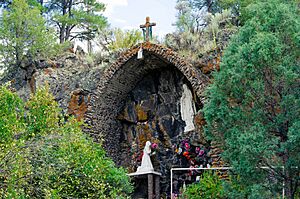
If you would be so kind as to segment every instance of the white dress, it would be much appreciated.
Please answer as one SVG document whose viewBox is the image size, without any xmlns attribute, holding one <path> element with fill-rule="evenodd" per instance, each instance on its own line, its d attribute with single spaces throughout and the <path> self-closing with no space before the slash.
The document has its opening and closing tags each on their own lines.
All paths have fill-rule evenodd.
<svg viewBox="0 0 300 199">
<path fill-rule="evenodd" d="M 195 129 L 194 123 L 193 123 L 195 112 L 195 105 L 194 103 L 192 94 L 190 90 L 185 83 L 184 85 L 183 83 L 183 91 L 182 96 L 180 100 L 180 110 L 182 119 L 185 123 L 186 125 L 184 129 L 184 132 L 187 132 Z"/>
<path fill-rule="evenodd" d="M 146 172 L 154 171 L 154 169 L 152 165 L 150 157 L 151 149 L 151 142 L 149 141 L 147 141 L 143 151 L 142 161 L 141 166 L 140 165 L 137 169 L 137 173 Z"/>
</svg>

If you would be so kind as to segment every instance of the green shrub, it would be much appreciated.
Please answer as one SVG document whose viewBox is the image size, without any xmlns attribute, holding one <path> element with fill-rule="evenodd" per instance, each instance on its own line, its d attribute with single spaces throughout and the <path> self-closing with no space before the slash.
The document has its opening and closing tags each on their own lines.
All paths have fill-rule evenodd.
<svg viewBox="0 0 300 199">
<path fill-rule="evenodd" d="M 54 99 L 53 95 L 48 92 L 48 88 L 47 86 L 44 88 L 38 89 L 34 96 L 32 94 L 30 99 L 26 104 L 27 110 L 28 108 L 27 114 L 26 121 L 28 125 L 27 138 L 35 137 L 45 135 L 51 134 L 52 133 L 59 129 L 60 129 L 59 122 L 59 118 L 60 110 L 58 106 L 58 104 Z"/>
<path fill-rule="evenodd" d="M 70 197 L 75 198 L 117 198 L 117 196 L 127 194 L 132 190 L 128 177 L 126 175 L 125 170 L 116 168 L 113 162 L 105 156 L 105 152 L 99 144 L 94 143 L 82 133 L 79 124 L 73 118 L 62 127 L 57 133 L 34 140 L 29 147 L 31 152 L 31 164 L 34 168 L 35 174 L 32 178 L 34 182 L 40 183 L 32 185 L 32 197 L 38 197 L 42 195 L 47 196 L 51 196 L 55 193 L 64 198 Z"/>
<path fill-rule="evenodd" d="M 23 177 L 30 173 L 30 166 L 25 158 L 28 151 L 24 147 L 24 141 L 19 139 L 21 135 L 25 132 L 27 127 L 24 121 L 24 104 L 22 100 L 14 93 L 9 90 L 6 86 L 0 86 L 0 102 L 1 106 L 0 111 L 0 196 L 5 196 L 9 198 L 15 198 L 24 195 L 23 186 L 26 186 L 26 181 Z M 14 186 L 17 184 L 23 184 L 20 186 Z M 23 154 L 21 156 L 21 149 Z"/>
<path fill-rule="evenodd" d="M 0 100 L 4 107 L 0 111 L 1 116 L 0 123 L 1 149 L 6 149 L 0 151 L 0 195 L 6 198 L 126 198 L 132 191 L 132 187 L 126 174 L 124 169 L 116 167 L 114 163 L 107 157 L 104 150 L 101 145 L 92 141 L 87 135 L 83 134 L 80 127 L 82 124 L 71 117 L 67 122 L 60 119 L 63 118 L 57 104 L 49 92 L 47 87 L 39 90 L 30 99 L 26 104 L 26 111 L 24 111 L 24 104 L 18 96 L 3 86 L 0 89 Z"/>
<path fill-rule="evenodd" d="M 200 182 L 189 185 L 187 187 L 183 194 L 183 198 L 190 199 L 200 199 L 198 198 L 205 199 L 220 199 L 225 198 L 224 188 L 223 187 L 222 182 L 219 176 L 214 173 L 210 172 L 212 171 L 208 171 L 203 173 L 200 179 Z"/>
<path fill-rule="evenodd" d="M 13 93 L 4 86 L 0 87 L 0 102 L 1 106 L 0 111 L 0 148 L 2 152 L 6 150 L 8 148 L 10 148 L 13 143 L 13 139 L 17 132 L 22 132 L 22 131 L 25 127 L 24 121 L 23 120 L 24 108 L 24 104 L 22 100 L 15 94 Z M 4 157 L 0 156 L 1 160 Z M 0 154 L 3 155 L 4 153 Z"/>
</svg>

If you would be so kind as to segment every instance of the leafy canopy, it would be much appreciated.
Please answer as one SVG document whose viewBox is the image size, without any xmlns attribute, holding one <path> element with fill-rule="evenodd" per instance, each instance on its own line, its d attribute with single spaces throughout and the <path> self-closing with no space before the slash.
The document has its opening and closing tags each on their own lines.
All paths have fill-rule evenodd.
<svg viewBox="0 0 300 199">
<path fill-rule="evenodd" d="M 48 1 L 26 0 L 25 2 L 31 6 L 40 10 L 40 17 L 44 16 L 47 20 L 49 26 L 51 24 L 56 26 L 59 37 L 61 43 L 71 40 L 75 38 L 84 39 L 88 39 L 93 37 L 96 32 L 100 29 L 107 26 L 107 21 L 105 17 L 100 13 L 105 10 L 105 5 L 95 0 L 86 0 L 82 1 L 78 0 L 52 0 Z M 15 3 L 15 0 L 0 0 L 0 6 L 8 11 L 12 10 L 10 9 L 11 5 Z"/>
<path fill-rule="evenodd" d="M 281 193 L 283 181 L 285 183 L 286 195 L 289 199 L 294 197 L 299 185 L 299 169 L 294 168 L 300 164 L 299 154 L 300 150 L 300 136 L 299 132 L 300 122 L 300 65 L 299 61 L 300 49 L 300 18 L 298 7 L 292 3 L 287 3 L 277 0 L 270 0 L 247 6 L 247 20 L 239 32 L 232 40 L 224 55 L 220 71 L 214 75 L 214 82 L 207 91 L 208 101 L 204 109 L 206 119 L 208 123 L 207 131 L 212 138 L 224 143 L 224 151 L 223 156 L 234 168 L 239 177 L 238 181 L 245 186 L 244 194 L 253 195 L 259 190 L 262 197 L 268 198 Z M 270 169 L 255 169 L 266 165 Z M 280 169 L 283 165 L 285 170 Z"/>
<path fill-rule="evenodd" d="M 128 194 L 132 191 L 132 187 L 126 174 L 124 169 L 118 168 L 114 165 L 113 161 L 108 158 L 100 144 L 93 142 L 87 135 L 83 134 L 80 127 L 81 123 L 72 118 L 68 121 L 64 121 L 57 104 L 49 92 L 47 87 L 39 90 L 30 99 L 26 104 L 14 93 L 8 90 L 6 86 L 0 86 L 0 99 L 2 107 L 0 111 L 0 135 L 1 139 L 0 146 L 0 195 L 7 198 L 104 198 L 126 198 Z"/>
<path fill-rule="evenodd" d="M 55 49 L 54 47 L 55 41 L 53 32 L 45 26 L 45 20 L 41 17 L 40 10 L 36 7 L 29 6 L 26 2 L 26 0 L 15 0 L 8 6 L 9 10 L 4 10 L 1 18 L 0 19 L 0 55 L 3 58 L 6 65 L 10 65 L 14 64 L 19 66 L 26 61 L 30 61 L 42 57 L 47 57 L 47 55 L 51 55 L 51 52 Z"/>
<path fill-rule="evenodd" d="M 107 21 L 105 17 L 101 14 L 105 9 L 104 3 L 100 3 L 95 0 L 83 0 L 85 1 L 77 0 L 51 0 L 43 5 L 45 8 L 47 16 L 50 18 L 51 23 L 55 25 L 58 31 L 60 42 L 61 43 L 75 39 L 87 40 L 91 40 L 99 30 L 107 26 Z"/>
<path fill-rule="evenodd" d="M 199 182 L 188 185 L 186 189 L 182 194 L 182 198 L 187 199 L 196 199 L 200 198 L 205 199 L 213 199 L 211 198 L 217 199 L 221 199 L 225 198 L 225 194 L 221 179 L 220 178 L 217 174 L 210 171 L 205 171 L 201 176 L 201 177 Z"/>
<path fill-rule="evenodd" d="M 168 34 L 165 39 L 165 44 L 169 47 L 179 52 L 180 55 L 185 57 L 193 61 L 199 62 L 203 56 L 211 52 L 216 50 L 225 48 L 231 35 L 233 35 L 237 30 L 237 26 L 235 26 L 231 10 L 222 10 L 219 12 L 214 12 L 212 13 L 203 9 L 210 5 L 214 5 L 218 1 L 204 1 L 182 0 L 178 0 L 176 7 L 178 13 L 177 16 L 176 25 L 175 23 L 177 29 L 175 33 Z"/>
</svg>

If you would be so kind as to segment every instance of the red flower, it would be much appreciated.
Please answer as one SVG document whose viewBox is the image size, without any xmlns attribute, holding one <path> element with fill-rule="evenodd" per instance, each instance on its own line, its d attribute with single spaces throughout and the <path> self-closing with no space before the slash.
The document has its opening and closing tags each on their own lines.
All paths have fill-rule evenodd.
<svg viewBox="0 0 300 199">
<path fill-rule="evenodd" d="M 205 151 L 204 150 L 200 150 L 199 155 L 202 156 L 203 155 Z"/>
<path fill-rule="evenodd" d="M 190 149 L 190 147 L 189 143 L 185 143 L 185 149 L 188 150 Z"/>
<path fill-rule="evenodd" d="M 151 145 L 151 149 L 157 149 L 158 145 L 157 143 L 152 143 Z"/>
</svg>

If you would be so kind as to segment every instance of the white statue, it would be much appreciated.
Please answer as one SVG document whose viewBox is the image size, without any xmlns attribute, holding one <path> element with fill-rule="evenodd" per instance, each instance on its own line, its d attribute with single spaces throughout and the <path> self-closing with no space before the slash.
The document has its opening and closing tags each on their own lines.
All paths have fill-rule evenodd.
<svg viewBox="0 0 300 199">
<path fill-rule="evenodd" d="M 181 117 L 184 122 L 185 120 L 186 127 L 185 125 L 184 132 L 187 132 L 195 129 L 194 123 L 193 123 L 195 112 L 195 105 L 194 103 L 192 94 L 190 90 L 185 83 L 184 85 L 183 83 L 183 91 L 182 96 L 180 100 L 181 108 L 180 106 Z"/>
<path fill-rule="evenodd" d="M 151 142 L 149 141 L 147 141 L 144 148 L 143 153 L 141 167 L 140 165 L 137 169 L 137 173 L 146 172 L 154 171 L 154 169 L 152 165 L 150 157 L 151 149 Z"/>
</svg>

